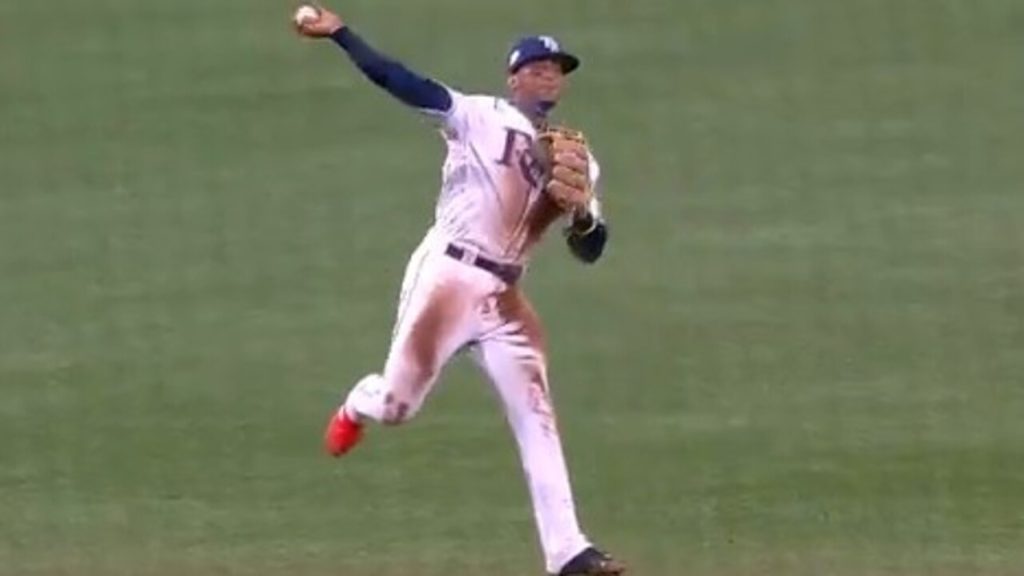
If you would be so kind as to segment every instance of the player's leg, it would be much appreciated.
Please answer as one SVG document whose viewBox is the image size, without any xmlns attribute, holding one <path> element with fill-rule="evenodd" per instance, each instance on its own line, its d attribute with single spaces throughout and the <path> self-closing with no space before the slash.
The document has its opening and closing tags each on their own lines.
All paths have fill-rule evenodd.
<svg viewBox="0 0 1024 576">
<path fill-rule="evenodd" d="M 390 425 L 402 424 L 416 415 L 446 362 L 471 336 L 472 323 L 470 286 L 462 286 L 440 265 L 445 262 L 429 263 L 429 257 L 419 285 L 412 289 L 404 310 L 400 310 L 383 373 L 367 375 L 353 389 L 345 402 L 350 414 L 357 419 L 374 421 Z"/>
<path fill-rule="evenodd" d="M 519 288 L 511 288 L 495 298 L 486 322 L 491 328 L 472 349 L 474 359 L 493 383 L 504 405 L 507 418 L 515 436 L 531 497 L 537 527 L 549 573 L 611 575 L 622 572 L 618 563 L 592 548 L 578 523 L 568 472 L 548 387 L 544 337 L 539 319 Z"/>
<path fill-rule="evenodd" d="M 425 242 L 411 257 L 406 271 L 390 348 L 383 372 L 364 376 L 351 390 L 329 425 L 325 438 L 326 450 L 335 455 L 343 454 L 361 438 L 362 424 L 368 421 L 394 425 L 406 422 L 418 412 L 446 362 L 473 334 L 476 328 L 475 306 L 483 296 L 483 289 L 474 284 L 475 277 L 466 272 L 466 266 L 446 256 L 429 242 Z"/>
</svg>

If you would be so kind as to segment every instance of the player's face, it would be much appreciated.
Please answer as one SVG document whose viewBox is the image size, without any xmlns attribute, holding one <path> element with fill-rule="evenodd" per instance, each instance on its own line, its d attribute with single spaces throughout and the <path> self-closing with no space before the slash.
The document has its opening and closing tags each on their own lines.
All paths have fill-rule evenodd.
<svg viewBox="0 0 1024 576">
<path fill-rule="evenodd" d="M 518 100 L 532 102 L 558 102 L 565 84 L 565 76 L 559 62 L 552 60 L 540 60 L 525 64 L 509 77 L 509 86 L 513 96 Z"/>
</svg>

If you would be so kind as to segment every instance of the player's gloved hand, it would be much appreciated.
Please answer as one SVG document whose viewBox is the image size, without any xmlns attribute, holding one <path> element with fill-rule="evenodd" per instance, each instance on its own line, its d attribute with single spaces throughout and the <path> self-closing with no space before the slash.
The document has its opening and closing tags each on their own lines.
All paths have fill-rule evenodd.
<svg viewBox="0 0 1024 576">
<path fill-rule="evenodd" d="M 315 5 L 319 16 L 314 20 L 306 20 L 296 24 L 296 28 L 299 34 L 309 37 L 317 38 L 330 36 L 340 29 L 345 25 L 340 16 L 319 5 Z"/>
<path fill-rule="evenodd" d="M 582 132 L 559 126 L 548 126 L 538 133 L 541 160 L 545 168 L 547 179 L 545 190 L 549 197 L 564 211 L 579 214 L 585 213 L 592 196 L 592 185 L 589 173 L 589 151 L 586 139 Z"/>
</svg>

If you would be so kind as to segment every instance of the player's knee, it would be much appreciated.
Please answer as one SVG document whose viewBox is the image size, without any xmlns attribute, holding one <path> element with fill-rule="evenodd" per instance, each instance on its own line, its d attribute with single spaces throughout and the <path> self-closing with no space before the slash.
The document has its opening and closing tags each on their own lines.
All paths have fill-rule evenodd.
<svg viewBox="0 0 1024 576">
<path fill-rule="evenodd" d="M 385 379 L 388 384 L 389 393 L 385 396 L 382 423 L 388 425 L 400 425 L 412 419 L 419 410 L 427 393 L 437 376 L 436 370 L 419 362 L 406 361 L 388 367 L 385 371 Z"/>
</svg>

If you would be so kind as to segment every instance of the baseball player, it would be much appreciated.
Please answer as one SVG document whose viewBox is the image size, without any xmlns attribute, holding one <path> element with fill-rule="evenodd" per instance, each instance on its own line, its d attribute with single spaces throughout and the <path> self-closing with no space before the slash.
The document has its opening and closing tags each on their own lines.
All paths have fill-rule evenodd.
<svg viewBox="0 0 1024 576">
<path fill-rule="evenodd" d="M 390 349 L 382 373 L 368 374 L 358 381 L 330 419 L 325 435 L 326 450 L 335 457 L 345 454 L 361 441 L 368 423 L 395 425 L 406 422 L 417 413 L 447 362 L 458 352 L 467 351 L 495 385 L 516 439 L 529 490 L 548 574 L 606 576 L 623 574 L 623 565 L 592 545 L 579 526 L 548 384 L 542 325 L 519 285 L 532 248 L 551 224 L 561 221 L 570 251 L 587 264 L 599 259 L 609 235 L 594 191 L 600 170 L 580 134 L 550 127 L 547 116 L 559 101 L 567 75 L 579 66 L 579 61 L 548 36 L 526 37 L 515 44 L 507 58 L 507 98 L 465 94 L 420 75 L 374 50 L 334 13 L 319 7 L 314 17 L 295 22 L 302 36 L 333 39 L 370 81 L 435 122 L 448 146 L 434 223 L 411 256 L 405 272 Z"/>
</svg>

